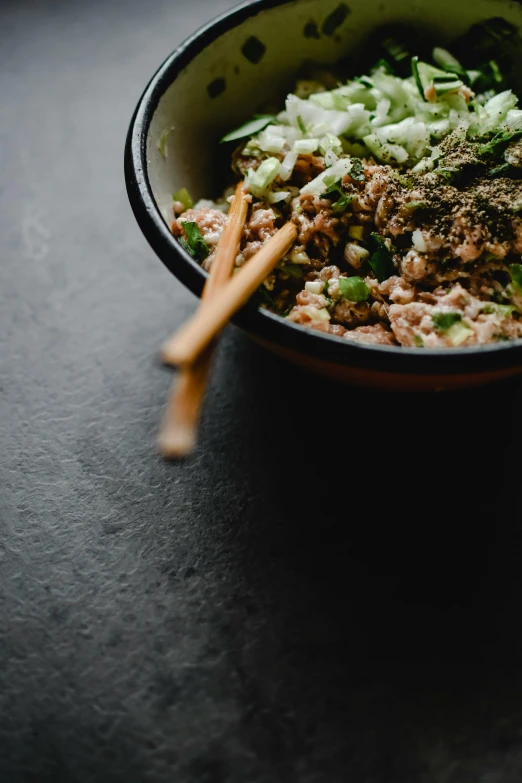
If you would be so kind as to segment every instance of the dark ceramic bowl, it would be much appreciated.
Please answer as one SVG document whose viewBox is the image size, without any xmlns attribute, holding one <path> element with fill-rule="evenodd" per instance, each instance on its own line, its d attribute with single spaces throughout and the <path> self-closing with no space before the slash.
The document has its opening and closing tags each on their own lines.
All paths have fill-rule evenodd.
<svg viewBox="0 0 522 783">
<path fill-rule="evenodd" d="M 250 117 L 267 100 L 284 97 L 300 64 L 309 59 L 326 64 L 342 60 L 378 25 L 399 21 L 411 25 L 422 23 L 443 43 L 465 32 L 475 22 L 500 15 L 522 29 L 522 9 L 519 3 L 502 0 L 476 0 L 472 3 L 443 0 L 349 0 L 349 5 L 335 0 L 255 0 L 242 5 L 207 25 L 173 52 L 151 80 L 139 102 L 130 125 L 125 152 L 125 172 L 127 188 L 134 214 L 147 240 L 168 269 L 199 297 L 206 274 L 176 242 L 168 226 L 172 219 L 172 193 L 184 186 L 198 199 L 220 192 L 216 176 L 216 159 L 219 139 L 229 130 Z M 233 321 L 258 342 L 287 359 L 312 370 L 347 382 L 390 389 L 437 390 L 476 385 L 522 372 L 522 340 L 482 347 L 441 350 L 359 345 L 290 323 L 267 311 L 249 305 Z"/>
</svg>

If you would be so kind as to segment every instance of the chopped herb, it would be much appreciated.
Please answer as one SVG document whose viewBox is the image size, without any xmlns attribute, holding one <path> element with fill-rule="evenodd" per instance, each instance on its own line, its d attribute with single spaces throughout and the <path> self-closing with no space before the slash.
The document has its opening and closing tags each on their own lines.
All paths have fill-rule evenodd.
<svg viewBox="0 0 522 783">
<path fill-rule="evenodd" d="M 349 175 L 354 181 L 358 181 L 362 182 L 365 181 L 366 177 L 362 160 L 359 158 L 355 158 L 353 161 L 351 171 L 350 169 Z"/>
<path fill-rule="evenodd" d="M 303 135 L 307 135 L 307 129 L 305 124 L 301 116 L 299 115 L 298 114 L 297 119 L 298 125 Z"/>
<path fill-rule="evenodd" d="M 509 268 L 512 280 L 518 290 L 517 289 L 517 293 L 522 293 L 522 264 L 510 264 Z"/>
<path fill-rule="evenodd" d="M 354 199 L 356 196 L 344 193 L 340 186 L 340 179 L 335 184 L 331 185 L 325 193 L 321 195 L 321 198 L 332 200 L 332 211 L 337 212 L 344 212 Z M 339 194 L 339 198 L 336 198 L 336 194 Z M 325 183 L 328 178 L 324 178 Z"/>
<path fill-rule="evenodd" d="M 427 102 L 423 85 L 420 76 L 418 64 L 419 64 L 419 56 L 413 56 L 411 62 L 411 67 L 413 76 L 419 92 L 423 100 Z"/>
<path fill-rule="evenodd" d="M 392 255 L 383 239 L 377 233 L 372 233 L 371 236 L 376 249 L 369 261 L 370 266 L 376 276 L 379 283 L 383 282 L 396 273 L 396 269 L 394 264 Z"/>
<path fill-rule="evenodd" d="M 281 272 L 289 277 L 292 277 L 298 279 L 302 278 L 304 275 L 302 268 L 298 265 L 293 264 L 289 264 L 285 266 L 279 268 Z"/>
<path fill-rule="evenodd" d="M 500 131 L 487 143 L 479 147 L 478 151 L 480 155 L 484 155 L 498 151 L 497 148 L 505 144 L 522 135 L 522 130 L 518 130 L 512 131 L 506 128 L 506 129 Z"/>
<path fill-rule="evenodd" d="M 234 131 L 226 135 L 220 142 L 223 143 L 242 139 L 248 136 L 252 136 L 260 132 L 270 124 L 277 122 L 277 118 L 273 115 L 256 115 L 255 118 Z"/>
<path fill-rule="evenodd" d="M 262 284 L 258 290 L 258 295 L 260 303 L 274 310 L 278 309 L 274 299 L 270 294 L 265 286 Z"/>
<path fill-rule="evenodd" d="M 451 182 L 461 171 L 456 167 L 445 166 L 439 166 L 435 171 L 436 174 L 440 174 L 447 182 Z"/>
<path fill-rule="evenodd" d="M 413 337 L 413 341 L 415 346 L 421 348 L 425 347 L 424 346 L 424 342 L 423 338 L 419 335 L 415 334 Z"/>
<path fill-rule="evenodd" d="M 489 172 L 489 176 L 493 178 L 497 177 L 502 176 L 508 172 L 511 168 L 510 164 L 506 162 L 496 167 L 492 168 Z"/>
<path fill-rule="evenodd" d="M 432 315 L 432 320 L 437 330 L 441 332 L 446 332 L 455 324 L 462 320 L 462 314 L 455 312 L 439 312 Z"/>
<path fill-rule="evenodd" d="M 510 317 L 517 309 L 512 305 L 505 305 L 499 304 L 489 303 L 482 308 L 482 313 L 487 314 L 495 314 L 499 315 L 503 317 Z"/>
<path fill-rule="evenodd" d="M 428 206 L 427 202 L 423 201 L 410 201 L 406 206 L 411 209 L 415 209 L 424 208 Z"/>
<path fill-rule="evenodd" d="M 173 200 L 183 204 L 186 210 L 194 208 L 194 203 L 192 198 L 189 192 L 186 188 L 182 188 L 172 195 Z"/>
<path fill-rule="evenodd" d="M 355 302 L 359 302 L 366 301 L 370 294 L 370 289 L 363 279 L 357 276 L 355 276 L 348 278 L 339 278 L 339 288 L 343 296 L 350 301 Z"/>
<path fill-rule="evenodd" d="M 326 280 L 324 285 L 323 294 L 324 295 L 328 297 L 329 295 L 329 280 Z"/>
<path fill-rule="evenodd" d="M 372 74 L 379 70 L 379 68 L 382 68 L 394 77 L 396 72 L 392 64 L 382 56 L 375 64 L 371 70 Z"/>
<path fill-rule="evenodd" d="M 372 89 L 374 88 L 374 84 L 368 79 L 364 77 L 354 77 L 354 79 L 353 80 L 358 82 L 367 88 Z"/>
<path fill-rule="evenodd" d="M 210 250 L 205 240 L 197 223 L 192 221 L 187 221 L 182 223 L 183 228 L 187 236 L 188 241 L 182 238 L 178 241 L 186 251 L 194 258 L 201 263 L 203 261 L 209 256 Z"/>
</svg>

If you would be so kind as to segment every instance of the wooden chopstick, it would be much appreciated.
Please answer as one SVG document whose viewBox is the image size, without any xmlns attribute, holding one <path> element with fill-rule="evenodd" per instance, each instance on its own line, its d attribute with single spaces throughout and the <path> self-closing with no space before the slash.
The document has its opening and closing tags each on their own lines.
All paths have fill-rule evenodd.
<svg viewBox="0 0 522 783">
<path fill-rule="evenodd" d="M 195 362 L 230 319 L 249 299 L 284 255 L 289 251 L 297 237 L 297 227 L 292 223 L 288 223 L 274 235 L 222 290 L 218 291 L 212 299 L 203 305 L 199 310 L 180 331 L 163 346 L 163 358 L 166 363 L 177 365 L 187 365 Z"/>
<path fill-rule="evenodd" d="M 162 455 L 171 459 L 184 457 L 192 452 L 195 445 L 197 428 L 213 357 L 214 349 L 212 344 L 193 365 L 183 368 L 173 387 L 164 415 L 158 441 L 159 448 Z M 244 189 L 244 183 L 240 182 L 237 186 L 226 224 L 223 230 L 202 294 L 202 300 L 206 301 L 228 282 L 231 276 L 239 250 L 248 210 L 250 200 Z"/>
</svg>

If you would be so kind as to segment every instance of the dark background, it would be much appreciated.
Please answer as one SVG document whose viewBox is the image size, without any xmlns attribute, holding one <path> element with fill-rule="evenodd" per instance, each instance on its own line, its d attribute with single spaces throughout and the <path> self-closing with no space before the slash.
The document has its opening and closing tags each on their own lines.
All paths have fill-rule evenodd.
<svg viewBox="0 0 522 783">
<path fill-rule="evenodd" d="M 449 395 L 391 396 L 335 386 L 282 365 L 229 328 L 222 342 L 205 411 L 198 452 L 186 465 L 164 464 L 155 452 L 155 434 L 172 377 L 156 359 L 161 341 L 192 312 L 196 301 L 163 268 L 141 237 L 126 200 L 122 167 L 124 136 L 134 107 L 150 75 L 179 41 L 230 4 L 227 0 L 87 2 L 2 0 L 0 15 L 0 781 L 7 783 L 280 783 L 520 783 L 522 776 L 521 575 L 521 385 L 518 380 L 482 390 Z"/>
</svg>

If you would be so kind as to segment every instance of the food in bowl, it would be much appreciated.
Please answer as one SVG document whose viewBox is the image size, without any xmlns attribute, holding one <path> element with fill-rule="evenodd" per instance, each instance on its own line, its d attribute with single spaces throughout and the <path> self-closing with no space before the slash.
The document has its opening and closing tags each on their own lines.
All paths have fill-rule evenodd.
<svg viewBox="0 0 522 783">
<path fill-rule="evenodd" d="M 498 18 L 474 26 L 455 48 L 462 60 L 438 46 L 433 49 L 431 62 L 408 51 L 408 43 L 383 35 L 383 54 L 367 74 L 339 83 L 334 75 L 317 69 L 306 79 L 300 79 L 281 113 L 259 115 L 222 140 L 234 146 L 231 166 L 238 179 L 243 177 L 253 200 L 236 265 L 241 268 L 284 223 L 292 220 L 299 229 L 297 242 L 259 291 L 260 304 L 289 321 L 354 342 L 422 348 L 451 348 L 481 345 L 522 337 L 522 111 L 509 84 L 509 63 L 503 46 L 517 35 L 514 28 Z M 172 231 L 186 250 L 208 270 L 227 216 L 228 190 L 221 200 L 193 202 L 187 190 L 175 193 Z"/>
</svg>

